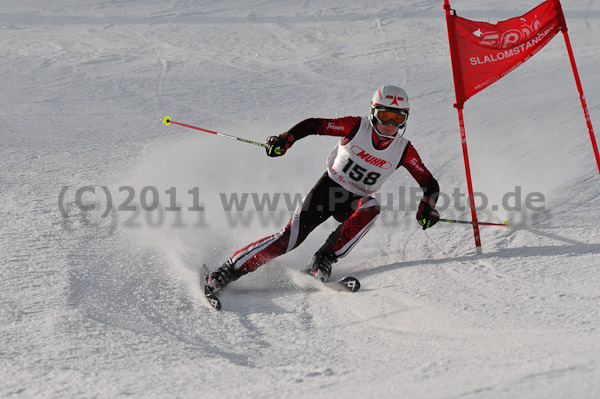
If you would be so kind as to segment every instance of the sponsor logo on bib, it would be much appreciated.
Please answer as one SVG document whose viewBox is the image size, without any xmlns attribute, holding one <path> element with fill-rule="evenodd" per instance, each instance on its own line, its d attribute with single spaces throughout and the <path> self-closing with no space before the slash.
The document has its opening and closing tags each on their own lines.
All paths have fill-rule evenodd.
<svg viewBox="0 0 600 399">
<path fill-rule="evenodd" d="M 356 155 L 363 160 L 369 164 L 383 169 L 390 169 L 392 166 L 392 164 L 371 154 L 370 154 L 358 146 L 352 146 L 351 151 Z"/>
</svg>

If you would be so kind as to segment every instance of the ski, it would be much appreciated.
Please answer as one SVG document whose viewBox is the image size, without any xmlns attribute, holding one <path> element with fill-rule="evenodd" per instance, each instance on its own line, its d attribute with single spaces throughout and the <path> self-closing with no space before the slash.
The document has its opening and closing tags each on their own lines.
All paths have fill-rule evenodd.
<svg viewBox="0 0 600 399">
<path fill-rule="evenodd" d="M 322 282 L 323 286 L 336 291 L 353 293 L 358 291 L 361 286 L 359 281 L 356 277 L 348 276 L 344 277 L 336 281 L 322 281 L 307 270 L 306 274 Z M 199 280 L 201 289 L 204 295 L 203 302 L 206 306 L 217 311 L 221 311 L 221 303 L 218 297 L 212 293 L 210 289 L 206 284 L 210 272 L 204 263 L 199 270 Z"/>
<path fill-rule="evenodd" d="M 218 297 L 213 294 L 210 289 L 206 284 L 209 275 L 209 271 L 206 265 L 203 264 L 199 272 L 200 285 L 206 300 L 205 304 L 211 308 L 217 311 L 221 310 L 221 303 Z"/>
<path fill-rule="evenodd" d="M 348 292 L 352 293 L 357 292 L 360 288 L 360 281 L 356 278 L 351 276 L 347 276 L 337 281 L 329 282 L 323 282 L 324 285 L 329 288 L 337 291 Z"/>
<path fill-rule="evenodd" d="M 340 279 L 336 281 L 323 281 L 318 277 L 313 274 L 310 270 L 305 270 L 306 274 L 322 282 L 324 286 L 333 290 L 344 292 L 348 292 L 352 293 L 357 292 L 360 288 L 360 283 L 358 279 L 351 276 L 347 276 Z"/>
</svg>

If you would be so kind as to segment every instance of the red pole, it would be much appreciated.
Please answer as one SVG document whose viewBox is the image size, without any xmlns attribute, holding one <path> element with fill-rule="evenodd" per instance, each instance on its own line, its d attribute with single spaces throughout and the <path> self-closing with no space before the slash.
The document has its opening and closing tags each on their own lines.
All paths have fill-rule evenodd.
<svg viewBox="0 0 600 399">
<path fill-rule="evenodd" d="M 481 254 L 482 252 L 480 235 L 475 204 L 469 160 L 464 122 L 462 106 L 457 107 L 459 121 L 461 141 L 462 143 L 463 155 L 465 168 L 469 195 L 469 202 L 471 210 L 473 230 L 477 254 Z"/>
<path fill-rule="evenodd" d="M 214 131 L 182 123 L 174 121 L 168 116 L 163 117 L 163 124 L 168 125 L 173 124 L 192 129 L 198 130 L 204 132 L 210 133 L 219 136 L 224 137 L 251 144 L 261 147 L 265 147 L 268 146 L 264 143 L 261 143 L 227 134 Z"/>
<path fill-rule="evenodd" d="M 213 134 L 218 135 L 218 132 L 202 128 L 186 124 L 178 122 L 172 121 L 171 122 L 171 123 L 184 127 L 185 127 L 201 131 Z"/>
<path fill-rule="evenodd" d="M 580 99 L 587 125 L 591 142 L 599 173 L 600 173 L 600 155 L 595 137 L 587 104 L 585 98 L 573 52 L 568 32 L 568 30 L 560 2 L 559 0 L 556 0 L 556 6 L 560 14 L 561 21 L 562 25 L 561 30 L 564 36 L 565 41 L 571 65 Z"/>
<path fill-rule="evenodd" d="M 452 10 L 448 0 L 444 0 L 444 9 L 446 13 L 446 17 L 452 66 L 456 99 L 457 103 L 454 105 L 458 112 L 459 124 L 462 146 L 465 169 L 469 196 L 469 200 L 471 211 L 474 236 L 477 254 L 482 254 L 480 234 L 475 205 L 470 168 L 466 138 L 466 133 L 464 124 L 463 109 L 463 105 L 466 100 L 464 92 L 464 87 L 462 79 L 462 71 L 460 63 L 460 55 L 458 51 L 458 46 L 456 42 L 456 35 L 454 23 L 452 19 L 455 15 Z"/>
</svg>

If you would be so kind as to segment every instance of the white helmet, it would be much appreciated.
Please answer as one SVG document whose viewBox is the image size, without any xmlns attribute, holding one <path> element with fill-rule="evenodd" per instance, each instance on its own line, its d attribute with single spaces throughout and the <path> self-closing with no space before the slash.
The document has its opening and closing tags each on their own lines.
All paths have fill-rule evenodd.
<svg viewBox="0 0 600 399">
<path fill-rule="evenodd" d="M 405 129 L 410 109 L 407 93 L 402 88 L 395 86 L 387 85 L 379 88 L 372 96 L 370 112 L 370 121 L 376 132 L 379 136 L 390 138 L 382 135 L 377 131 L 376 125 L 378 121 L 385 124 L 392 123 L 401 129 Z M 385 120 L 381 120 L 378 115 L 378 111 L 387 111 L 395 114 L 399 114 L 397 118 Z"/>
</svg>

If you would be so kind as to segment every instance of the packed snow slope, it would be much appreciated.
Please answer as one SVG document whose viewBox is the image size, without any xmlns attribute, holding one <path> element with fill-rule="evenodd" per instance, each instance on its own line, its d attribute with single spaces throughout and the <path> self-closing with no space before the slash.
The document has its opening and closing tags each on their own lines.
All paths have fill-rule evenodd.
<svg viewBox="0 0 600 399">
<path fill-rule="evenodd" d="M 447 218 L 469 219 L 464 196 L 466 188 L 442 1 L 274 0 L 201 1 L 3 0 L 0 14 L 2 83 L 0 93 L 1 241 L 0 398 L 182 397 L 187 398 L 600 398 L 600 181 L 562 36 L 506 77 L 467 102 L 465 114 L 474 185 L 482 200 L 481 221 L 513 221 L 514 229 L 482 227 L 483 255 L 476 256 L 470 226 L 441 224 L 423 232 L 413 218 L 417 185 L 403 169 L 395 173 L 382 190 L 383 211 L 376 225 L 349 256 L 335 264 L 334 277 L 352 274 L 361 280 L 363 289 L 354 295 L 328 292 L 299 272 L 335 225 L 326 222 L 299 248 L 239 280 L 221 295 L 224 310 L 217 314 L 201 305 L 195 268 L 203 263 L 215 268 L 237 249 L 285 226 L 296 200 L 311 189 L 336 138 L 312 136 L 300 141 L 283 158 L 269 159 L 261 148 L 162 122 L 162 117 L 258 141 L 285 131 L 303 118 L 367 115 L 371 94 L 382 84 L 402 85 L 410 95 L 411 112 L 406 133 L 448 197 L 440 212 Z M 600 128 L 600 0 L 564 0 L 563 5 L 592 120 Z M 453 0 L 460 16 L 493 22 L 523 14 L 538 2 Z"/>
</svg>

